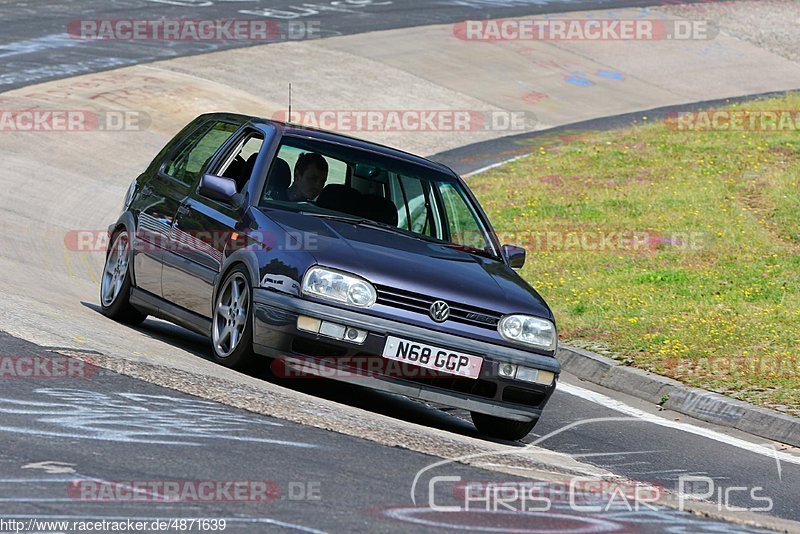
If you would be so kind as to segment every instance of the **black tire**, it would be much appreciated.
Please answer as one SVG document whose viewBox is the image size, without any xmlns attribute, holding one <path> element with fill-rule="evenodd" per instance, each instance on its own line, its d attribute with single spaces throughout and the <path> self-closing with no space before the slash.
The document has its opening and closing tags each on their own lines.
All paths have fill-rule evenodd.
<svg viewBox="0 0 800 534">
<path fill-rule="evenodd" d="M 471 417 L 476 428 L 483 435 L 494 438 L 513 441 L 522 439 L 530 433 L 538 421 L 538 418 L 529 422 L 523 422 L 505 419 L 475 412 L 471 412 Z"/>
<path fill-rule="evenodd" d="M 241 371 L 250 372 L 260 370 L 264 363 L 265 358 L 258 357 L 253 350 L 253 293 L 248 272 L 244 266 L 238 265 L 228 272 L 215 293 L 212 312 L 212 329 L 211 336 L 213 356 L 216 362 L 224 366 Z M 233 313 L 229 317 L 221 312 L 221 305 L 240 311 L 239 307 L 230 306 L 226 301 L 232 297 L 231 284 L 235 284 L 240 288 L 245 287 L 248 295 L 245 300 L 247 308 L 243 318 L 241 313 Z M 227 342 L 224 333 L 226 327 L 239 331 L 236 325 L 242 326 L 238 339 L 234 342 L 232 329 L 228 335 Z M 234 315 L 240 317 L 240 321 L 235 320 Z"/>
<path fill-rule="evenodd" d="M 121 230 L 114 233 L 111 237 L 101 278 L 100 291 L 100 301 L 102 313 L 113 320 L 131 325 L 138 325 L 146 319 L 147 315 L 134 308 L 130 303 L 130 297 L 133 275 L 132 251 L 130 235 L 126 230 Z M 124 272 L 120 273 L 119 254 L 124 256 Z"/>
</svg>

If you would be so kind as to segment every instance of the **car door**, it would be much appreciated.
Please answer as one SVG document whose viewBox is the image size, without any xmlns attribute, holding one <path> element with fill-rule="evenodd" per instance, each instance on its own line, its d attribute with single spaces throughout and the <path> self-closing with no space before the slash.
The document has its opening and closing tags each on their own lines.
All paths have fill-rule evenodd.
<svg viewBox="0 0 800 534">
<path fill-rule="evenodd" d="M 234 231 L 238 228 L 244 209 L 245 189 L 256 165 L 256 161 L 264 146 L 264 134 L 253 129 L 245 128 L 224 147 L 222 151 L 203 172 L 229 178 L 236 182 L 238 195 L 232 204 L 203 197 L 195 186 L 178 209 L 172 229 L 173 253 L 165 258 L 162 279 L 164 298 L 188 310 L 205 317 L 211 317 L 213 289 L 216 278 L 220 273 L 226 250 L 230 245 Z"/>
<path fill-rule="evenodd" d="M 177 142 L 176 146 L 144 185 L 131 208 L 137 215 L 136 238 L 134 248 L 134 266 L 137 287 L 158 296 L 163 296 L 162 287 L 162 264 L 166 249 L 170 246 L 172 225 L 178 208 L 190 191 L 193 184 L 193 178 L 185 173 L 188 155 L 197 142 L 211 127 L 212 121 L 198 123 L 184 139 Z"/>
</svg>

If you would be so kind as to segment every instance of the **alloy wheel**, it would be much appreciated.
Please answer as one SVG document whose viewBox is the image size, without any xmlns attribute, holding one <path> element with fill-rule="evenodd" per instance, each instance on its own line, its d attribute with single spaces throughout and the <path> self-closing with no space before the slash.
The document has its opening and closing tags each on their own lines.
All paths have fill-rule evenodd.
<svg viewBox="0 0 800 534">
<path fill-rule="evenodd" d="M 246 328 L 249 306 L 249 289 L 247 281 L 243 274 L 237 272 L 228 278 L 218 294 L 214 315 L 212 334 L 214 346 L 218 357 L 225 358 L 234 352 L 243 336 Z"/>
<path fill-rule="evenodd" d="M 128 269 L 130 241 L 126 232 L 120 232 L 114 241 L 110 252 L 107 257 L 101 282 L 101 296 L 103 306 L 108 307 L 116 300 L 123 286 Z"/>
</svg>

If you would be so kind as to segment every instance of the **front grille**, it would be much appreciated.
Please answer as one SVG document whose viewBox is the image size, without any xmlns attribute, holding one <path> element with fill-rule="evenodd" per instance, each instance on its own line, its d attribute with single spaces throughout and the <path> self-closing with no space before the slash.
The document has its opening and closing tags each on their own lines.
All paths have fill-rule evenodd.
<svg viewBox="0 0 800 534">
<path fill-rule="evenodd" d="M 429 315 L 430 307 L 439 298 L 385 286 L 377 286 L 377 303 L 388 306 L 418 313 Z M 495 329 L 500 319 L 500 315 L 492 311 L 459 303 L 450 302 L 445 300 L 450 307 L 449 320 L 489 329 Z"/>
<path fill-rule="evenodd" d="M 528 390 L 511 386 L 509 386 L 504 388 L 502 396 L 503 401 L 534 407 L 539 407 L 546 397 L 545 393 Z"/>
<path fill-rule="evenodd" d="M 292 342 L 291 350 L 295 353 L 315 358 L 332 357 L 342 357 L 346 355 L 347 349 L 317 340 L 313 340 L 299 337 L 295 337 Z"/>
<path fill-rule="evenodd" d="M 402 379 L 408 381 L 438 388 L 454 392 L 478 396 L 489 399 L 494 399 L 497 392 L 497 384 L 481 379 L 471 379 L 460 377 L 413 378 L 408 377 Z"/>
</svg>

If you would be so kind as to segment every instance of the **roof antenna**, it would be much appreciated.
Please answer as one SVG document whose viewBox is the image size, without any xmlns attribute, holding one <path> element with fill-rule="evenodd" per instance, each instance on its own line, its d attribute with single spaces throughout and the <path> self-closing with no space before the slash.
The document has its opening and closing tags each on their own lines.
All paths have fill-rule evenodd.
<svg viewBox="0 0 800 534">
<path fill-rule="evenodd" d="M 292 86 L 291 82 L 289 82 L 288 87 L 288 112 L 287 123 L 291 123 L 292 121 Z"/>
</svg>

